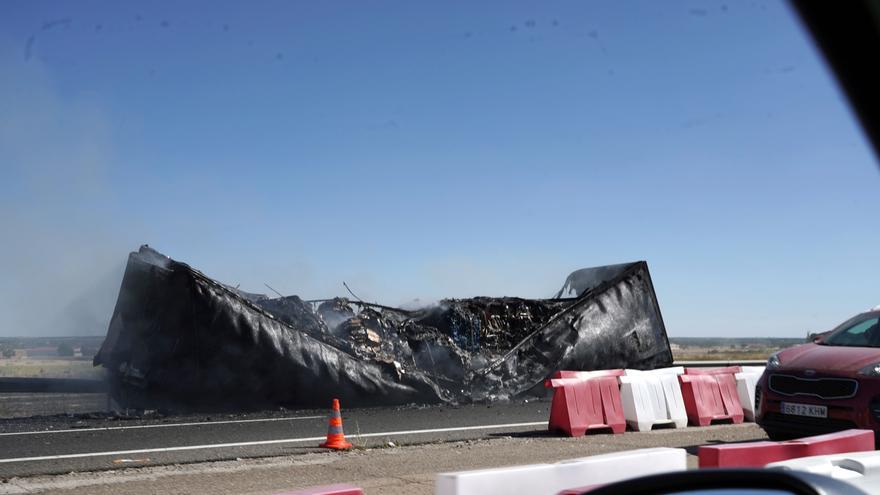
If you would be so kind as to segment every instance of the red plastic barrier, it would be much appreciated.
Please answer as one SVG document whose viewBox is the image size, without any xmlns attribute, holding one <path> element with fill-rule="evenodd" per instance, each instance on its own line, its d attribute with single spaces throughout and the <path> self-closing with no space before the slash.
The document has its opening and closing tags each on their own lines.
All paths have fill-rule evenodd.
<svg viewBox="0 0 880 495">
<path fill-rule="evenodd" d="M 549 429 L 553 431 L 561 431 L 570 436 L 583 436 L 587 430 L 598 429 L 611 429 L 613 433 L 623 433 L 626 427 L 617 377 L 623 375 L 623 370 L 606 370 L 601 372 L 581 372 L 559 371 L 555 376 L 561 377 L 548 380 L 544 386 L 555 388 L 551 407 Z"/>
<path fill-rule="evenodd" d="M 734 375 L 743 371 L 741 366 L 729 366 L 731 367 L 707 368 L 685 368 L 685 375 L 710 375 L 727 374 Z"/>
<path fill-rule="evenodd" d="M 363 495 L 363 492 L 361 488 L 346 484 L 333 484 L 335 485 L 330 485 L 311 487 L 292 492 L 286 492 L 276 495 Z"/>
<path fill-rule="evenodd" d="M 559 492 L 555 495 L 577 495 L 591 491 L 606 485 L 602 484 L 597 485 L 591 485 L 573 488 L 567 489 Z"/>
<path fill-rule="evenodd" d="M 875 447 L 875 439 L 873 430 L 853 429 L 830 434 L 808 437 L 789 441 L 777 442 L 764 441 L 734 444 L 703 446 L 698 448 L 699 467 L 721 467 L 725 468 L 742 467 L 762 467 L 769 463 L 803 457 L 862 451 L 872 451 Z"/>
<path fill-rule="evenodd" d="M 744 418 L 743 408 L 740 402 L 736 384 L 735 373 L 741 371 L 739 366 L 725 368 L 705 369 L 686 368 L 684 375 L 679 376 L 682 394 L 689 423 L 693 425 L 706 426 L 713 421 L 730 419 L 734 423 L 741 423 Z"/>
<path fill-rule="evenodd" d="M 600 377 L 617 377 L 622 376 L 625 374 L 623 369 L 614 369 L 610 370 L 582 371 L 560 370 L 555 372 L 552 378 L 577 378 L 586 379 Z"/>
</svg>

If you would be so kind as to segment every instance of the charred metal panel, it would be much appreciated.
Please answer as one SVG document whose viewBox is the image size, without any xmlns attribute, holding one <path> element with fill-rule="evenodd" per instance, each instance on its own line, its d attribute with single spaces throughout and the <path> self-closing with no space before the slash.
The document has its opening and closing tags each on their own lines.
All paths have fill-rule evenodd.
<svg viewBox="0 0 880 495">
<path fill-rule="evenodd" d="M 273 298 L 241 292 L 144 246 L 130 256 L 108 333 L 94 364 L 109 368 L 115 387 L 129 399 L 150 404 L 165 400 L 178 404 L 267 404 L 325 405 L 330 398 L 339 397 L 349 405 L 451 402 L 504 399 L 524 394 L 557 369 L 650 368 L 671 365 L 672 358 L 646 262 L 581 270 L 570 275 L 560 293 L 576 297 L 537 300 L 487 297 L 445 300 L 431 307 L 411 311 L 341 298 L 322 301 L 304 301 L 296 296 Z"/>
<path fill-rule="evenodd" d="M 553 317 L 520 343 L 506 355 L 482 371 L 474 381 L 475 398 L 510 397 L 526 392 L 558 369 L 587 370 L 622 368 L 650 369 L 672 365 L 672 357 L 664 325 L 646 263 L 638 262 L 627 265 L 615 277 L 584 290 L 574 303 Z"/>
<path fill-rule="evenodd" d="M 117 385 L 124 389 L 142 389 L 136 396 L 142 400 L 160 399 L 182 404 L 227 403 L 255 403 L 325 404 L 334 397 L 349 398 L 363 404 L 451 401 L 434 382 L 417 369 L 402 373 L 391 363 L 366 360 L 319 341 L 304 331 L 286 324 L 233 291 L 183 264 L 166 258 L 161 265 L 150 262 L 155 252 L 144 246 L 139 252 L 130 255 L 107 338 L 95 359 L 95 364 L 102 364 L 115 374 Z"/>
</svg>

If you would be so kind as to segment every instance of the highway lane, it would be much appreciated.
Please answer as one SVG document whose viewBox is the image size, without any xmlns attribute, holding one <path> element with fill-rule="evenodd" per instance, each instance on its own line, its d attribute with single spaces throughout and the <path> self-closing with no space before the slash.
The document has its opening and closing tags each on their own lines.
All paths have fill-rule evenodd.
<svg viewBox="0 0 880 495">
<path fill-rule="evenodd" d="M 688 449 L 688 465 L 695 469 L 697 445 L 766 440 L 766 436 L 755 424 L 745 424 L 658 430 L 647 432 L 629 432 L 620 435 L 600 434 L 576 438 L 545 435 L 517 435 L 460 442 L 434 443 L 383 449 L 358 449 L 349 453 L 324 452 L 255 459 L 159 466 L 145 465 L 134 469 L 13 478 L 0 483 L 0 494 L 55 493 L 62 491 L 68 495 L 113 495 L 121 493 L 186 493 L 192 495 L 213 495 L 219 493 L 263 494 L 284 493 L 311 486 L 344 483 L 353 484 L 372 494 L 433 494 L 436 473 L 445 472 L 551 462 L 613 452 L 652 447 L 678 447 Z"/>
<path fill-rule="evenodd" d="M 284 414 L 202 418 L 185 417 L 135 421 L 79 420 L 64 417 L 0 422 L 0 478 L 19 476 L 121 468 L 130 466 L 187 463 L 253 457 L 283 455 L 321 451 L 317 446 L 327 432 L 327 411 L 289 411 Z M 500 405 L 488 405 L 343 409 L 344 427 L 349 440 L 359 448 L 378 446 L 392 440 L 396 445 L 484 438 L 505 434 L 544 435 L 550 402 L 544 400 Z"/>
</svg>

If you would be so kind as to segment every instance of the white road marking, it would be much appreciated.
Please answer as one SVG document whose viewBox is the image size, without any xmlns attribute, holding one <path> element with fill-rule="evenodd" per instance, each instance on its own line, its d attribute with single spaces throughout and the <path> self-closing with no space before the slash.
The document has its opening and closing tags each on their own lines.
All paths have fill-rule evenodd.
<svg viewBox="0 0 880 495">
<path fill-rule="evenodd" d="M 170 452 L 206 449 L 212 449 L 293 443 L 324 441 L 326 436 L 312 437 L 228 443 L 143 449 L 54 455 L 31 457 L 0 459 L 0 463 L 28 462 L 110 456 Z M 486 429 L 498 429 L 547 425 L 547 421 L 518 423 L 457 427 L 395 431 L 349 435 L 353 439 L 373 437 L 414 435 L 418 434 L 468 431 Z"/>
<path fill-rule="evenodd" d="M 33 435 L 61 433 L 102 431 L 155 428 L 197 426 L 208 425 L 263 422 L 294 420 L 317 419 L 326 418 L 327 416 L 309 416 L 255 419 L 237 420 L 214 421 L 179 423 L 169 423 L 145 425 L 120 426 L 116 427 L 82 428 L 78 428 L 58 430 L 32 431 L 0 433 L 0 436 Z"/>
</svg>

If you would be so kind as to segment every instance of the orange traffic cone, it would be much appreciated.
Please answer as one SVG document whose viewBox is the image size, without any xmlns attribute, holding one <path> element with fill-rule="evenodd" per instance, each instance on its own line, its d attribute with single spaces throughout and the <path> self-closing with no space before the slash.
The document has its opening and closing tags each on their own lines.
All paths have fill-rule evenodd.
<svg viewBox="0 0 880 495">
<path fill-rule="evenodd" d="M 344 435 L 339 400 L 333 398 L 332 410 L 329 422 L 327 437 L 325 442 L 319 445 L 321 447 L 340 450 L 352 448 L 352 444 L 347 442 Z"/>
</svg>

